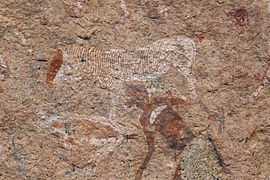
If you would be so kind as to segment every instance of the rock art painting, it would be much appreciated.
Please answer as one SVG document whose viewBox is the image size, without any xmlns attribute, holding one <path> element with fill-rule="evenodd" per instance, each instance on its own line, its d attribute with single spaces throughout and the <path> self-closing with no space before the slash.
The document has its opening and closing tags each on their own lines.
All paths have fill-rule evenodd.
<svg viewBox="0 0 270 180">
<path fill-rule="evenodd" d="M 79 168 L 83 168 L 88 165 L 93 167 L 103 159 L 107 157 L 113 150 L 123 142 L 124 137 L 116 129 L 108 124 L 104 123 L 104 120 L 100 119 L 97 121 L 93 121 L 94 117 L 86 118 L 79 119 L 73 119 L 66 121 L 62 123 L 61 122 L 53 121 L 51 124 L 53 131 L 58 132 L 64 139 L 62 146 L 66 149 L 66 153 L 64 155 L 64 159 L 69 163 Z"/>
<path fill-rule="evenodd" d="M 173 0 L 31 0 L 2 0 L 0 6 L 0 180 L 41 179 L 78 180 L 206 180 L 252 179 L 259 180 L 270 179 L 270 116 L 270 50 L 270 1 L 240 0 L 227 1 L 221 0 L 206 1 L 198 0 L 189 1 Z"/>
<path fill-rule="evenodd" d="M 191 71 L 191 66 L 195 58 L 196 52 L 194 43 L 190 38 L 179 36 L 161 39 L 145 47 L 132 50 L 125 50 L 117 49 L 103 50 L 96 47 L 72 46 L 65 46 L 57 50 L 57 51 L 50 64 L 47 76 L 47 84 L 57 83 L 63 81 L 71 82 L 78 81 L 86 77 L 92 76 L 97 79 L 102 86 L 109 89 L 118 89 L 121 87 L 121 83 L 132 81 L 151 81 L 159 78 L 172 67 L 178 68 L 178 69 L 187 79 L 192 97 L 196 99 L 195 79 Z"/>
<path fill-rule="evenodd" d="M 123 94 L 123 84 L 132 81 L 152 81 L 158 79 L 172 67 L 177 68 L 184 76 L 187 80 L 191 98 L 195 99 L 197 98 L 196 85 L 196 79 L 192 73 L 191 66 L 195 58 L 196 53 L 195 44 L 190 38 L 179 36 L 174 36 L 176 37 L 164 38 L 159 40 L 145 47 L 132 50 L 123 50 L 119 49 L 103 50 L 96 47 L 70 46 L 65 46 L 58 49 L 49 66 L 46 83 L 50 86 L 55 83 L 70 83 L 82 80 L 86 78 L 93 78 L 98 81 L 101 87 L 109 89 L 112 93 L 112 109 L 110 113 L 111 118 L 115 118 L 115 108 L 119 94 Z"/>
<path fill-rule="evenodd" d="M 187 144 L 194 138 L 194 134 L 183 120 L 183 118 L 177 114 L 174 110 L 172 106 L 188 103 L 182 99 L 174 97 L 156 97 L 150 101 L 147 94 L 147 89 L 141 86 L 129 86 L 127 92 L 127 105 L 130 107 L 134 106 L 139 109 L 143 111 L 141 116 L 139 120 L 143 129 L 148 147 L 148 152 L 139 168 L 136 173 L 135 179 L 138 180 L 142 179 L 142 175 L 144 170 L 147 166 L 155 150 L 155 131 L 161 134 L 168 145 L 168 148 L 174 149 L 179 155 L 184 149 Z M 180 175 L 180 162 L 177 162 L 177 165 L 174 174 L 172 175 L 172 179 L 177 179 Z"/>
<path fill-rule="evenodd" d="M 234 10 L 228 13 L 227 12 L 227 16 L 235 19 L 236 23 L 236 25 L 240 26 L 244 26 L 247 25 L 248 21 L 249 21 L 248 14 L 247 10 L 245 9 L 234 9 Z"/>
<path fill-rule="evenodd" d="M 43 126 L 47 128 L 55 137 L 61 138 L 61 142 L 60 146 L 65 149 L 64 154 L 62 154 L 64 160 L 71 165 L 81 169 L 85 168 L 87 166 L 93 167 L 94 172 L 96 164 L 108 157 L 108 155 L 124 142 L 126 136 L 118 127 L 113 125 L 108 119 L 102 117 L 81 115 L 77 114 L 62 116 L 58 116 L 58 115 L 40 111 L 39 113 L 42 119 L 46 120 Z"/>
<path fill-rule="evenodd" d="M 71 86 L 75 83 L 90 78 L 97 80 L 101 88 L 103 88 L 111 92 L 112 102 L 109 117 L 80 115 L 77 117 L 73 115 L 66 116 L 64 121 L 57 121 L 51 120 L 51 128 L 56 132 L 60 133 L 64 137 L 63 147 L 67 149 L 66 161 L 75 166 L 82 168 L 88 165 L 93 166 L 122 144 L 127 137 L 132 137 L 117 122 L 116 107 L 123 106 L 122 110 L 129 108 L 136 108 L 143 112 L 139 118 L 140 125 L 144 133 L 148 148 L 148 152 L 138 169 L 135 175 L 135 180 L 140 180 L 155 150 L 155 133 L 160 134 L 163 138 L 169 149 L 175 150 L 176 154 L 179 156 L 186 146 L 192 141 L 195 136 L 192 131 L 181 116 L 174 110 L 174 106 L 182 105 L 187 106 L 197 103 L 210 117 L 214 115 L 203 102 L 199 100 L 196 90 L 196 79 L 192 73 L 191 67 L 196 55 L 196 51 L 194 43 L 191 39 L 180 36 L 161 39 L 145 47 L 132 50 L 119 50 L 113 49 L 107 50 L 103 50 L 97 47 L 71 46 L 65 46 L 58 49 L 49 64 L 46 82 L 49 87 L 53 88 L 59 84 L 63 83 Z M 166 88 L 166 96 L 153 97 L 153 92 L 145 84 L 154 83 L 172 68 L 176 68 L 186 80 L 189 93 L 188 97 L 180 98 L 172 95 L 171 91 Z M 173 179 L 179 179 L 181 166 L 177 160 L 174 174 L 171 175 Z M 121 95 L 125 100 L 124 104 L 117 103 Z M 76 132 L 72 136 L 72 131 L 68 133 L 67 127 L 71 127 Z M 130 85 L 137 82 L 144 83 L 144 85 Z"/>
</svg>

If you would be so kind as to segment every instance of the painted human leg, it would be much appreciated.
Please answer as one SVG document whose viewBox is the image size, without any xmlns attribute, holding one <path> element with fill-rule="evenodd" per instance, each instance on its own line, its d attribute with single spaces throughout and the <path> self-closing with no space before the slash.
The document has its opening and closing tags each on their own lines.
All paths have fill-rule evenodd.
<svg viewBox="0 0 270 180">
<path fill-rule="evenodd" d="M 152 129 L 151 130 L 150 117 L 152 112 L 154 108 L 150 106 L 151 107 L 145 107 L 142 115 L 140 118 L 140 122 L 143 128 L 147 143 L 148 147 L 148 152 L 142 164 L 137 171 L 135 176 L 135 180 L 139 180 L 143 177 L 142 176 L 144 170 L 147 166 L 152 156 L 154 151 L 155 151 L 154 142 L 154 133 Z"/>
<path fill-rule="evenodd" d="M 147 140 L 148 148 L 148 152 L 144 159 L 143 163 L 142 164 L 137 171 L 135 176 L 135 180 L 141 180 L 144 169 L 146 168 L 149 162 L 150 161 L 154 151 L 155 151 L 154 142 L 153 132 L 145 132 L 145 135 Z"/>
</svg>

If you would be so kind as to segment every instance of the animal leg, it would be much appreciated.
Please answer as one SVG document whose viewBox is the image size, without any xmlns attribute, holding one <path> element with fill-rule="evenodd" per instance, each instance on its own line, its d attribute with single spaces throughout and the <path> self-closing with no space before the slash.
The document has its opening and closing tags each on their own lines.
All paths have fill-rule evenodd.
<svg viewBox="0 0 270 180">
<path fill-rule="evenodd" d="M 109 118 L 110 120 L 114 120 L 116 117 L 116 108 L 118 105 L 118 101 L 120 97 L 121 94 L 123 94 L 123 88 L 122 82 L 108 75 L 105 75 L 106 72 L 102 72 L 102 73 L 103 74 L 99 75 L 98 80 L 100 84 L 100 87 L 106 89 L 110 91 L 111 101 L 111 105 L 109 113 Z"/>
<path fill-rule="evenodd" d="M 181 169 L 181 166 L 179 161 L 178 163 L 175 170 L 173 178 L 173 180 L 181 180 L 182 179 L 181 176 L 181 171 L 180 173 Z"/>
<path fill-rule="evenodd" d="M 117 106 L 119 105 L 119 99 L 122 94 L 124 94 L 124 91 L 122 83 L 121 83 L 117 84 L 116 83 L 116 87 L 118 85 L 118 87 L 114 89 L 117 89 L 113 91 L 112 89 L 111 94 L 111 108 L 109 114 L 109 119 L 115 119 L 116 117 Z"/>
<path fill-rule="evenodd" d="M 148 148 L 148 152 L 142 164 L 139 168 L 136 173 L 135 180 L 141 180 L 144 169 L 146 168 L 149 162 L 150 161 L 154 151 L 155 151 L 154 142 L 154 140 L 153 133 L 148 131 L 149 132 L 145 132 L 145 133 L 147 140 Z"/>
<path fill-rule="evenodd" d="M 116 117 L 116 107 L 118 99 L 118 95 L 116 94 L 115 96 L 115 93 L 111 92 L 111 107 L 109 113 L 109 119 L 115 119 Z"/>
<path fill-rule="evenodd" d="M 179 159 L 176 159 L 177 163 L 178 162 L 176 167 L 175 170 L 173 177 L 173 180 L 182 180 L 181 175 L 181 164 Z M 182 149 L 181 151 L 176 154 L 178 154 L 177 156 L 178 158 L 181 153 L 182 153 Z"/>
<path fill-rule="evenodd" d="M 184 76 L 186 79 L 188 83 L 188 88 L 190 92 L 189 92 L 192 99 L 195 100 L 198 98 L 197 92 L 196 89 L 196 79 L 194 75 L 193 75 L 191 70 L 190 67 L 180 67 L 180 71 Z"/>
</svg>

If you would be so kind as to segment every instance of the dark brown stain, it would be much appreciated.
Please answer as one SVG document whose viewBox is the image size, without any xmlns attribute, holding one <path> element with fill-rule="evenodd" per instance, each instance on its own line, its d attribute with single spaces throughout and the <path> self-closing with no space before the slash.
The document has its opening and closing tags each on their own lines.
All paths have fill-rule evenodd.
<svg viewBox="0 0 270 180">
<path fill-rule="evenodd" d="M 240 26 L 244 26 L 247 25 L 248 21 L 249 21 L 248 14 L 247 10 L 240 8 L 241 9 L 236 9 L 232 11 L 227 13 L 227 16 L 230 17 L 234 18 L 236 21 L 236 25 Z"/>
<path fill-rule="evenodd" d="M 207 33 L 202 31 L 200 31 L 195 34 L 196 39 L 200 42 L 204 40 L 207 36 Z"/>
<path fill-rule="evenodd" d="M 61 49 L 58 49 L 55 55 L 50 63 L 48 70 L 47 75 L 46 83 L 50 86 L 54 85 L 53 84 L 53 81 L 56 76 L 57 73 L 61 67 L 63 62 L 63 53 Z"/>
<path fill-rule="evenodd" d="M 147 166 L 155 150 L 155 140 L 154 133 L 157 132 L 161 134 L 164 138 L 169 148 L 174 149 L 178 155 L 183 151 L 185 147 L 195 136 L 183 120 L 182 117 L 177 114 L 171 106 L 183 104 L 187 103 L 182 99 L 173 96 L 171 92 L 167 92 L 168 96 L 166 97 L 157 97 L 150 101 L 145 88 L 141 86 L 137 87 L 132 85 L 127 91 L 127 95 L 128 103 L 131 107 L 135 105 L 144 112 L 139 119 L 145 135 L 148 147 L 148 151 L 142 163 L 137 171 L 135 176 L 135 180 L 141 180 L 142 176 L 144 170 Z M 168 106 L 158 114 L 153 124 L 150 123 L 150 117 L 152 113 L 155 109 L 163 104 Z M 179 161 L 173 175 L 174 179 L 179 179 L 181 166 Z"/>
</svg>

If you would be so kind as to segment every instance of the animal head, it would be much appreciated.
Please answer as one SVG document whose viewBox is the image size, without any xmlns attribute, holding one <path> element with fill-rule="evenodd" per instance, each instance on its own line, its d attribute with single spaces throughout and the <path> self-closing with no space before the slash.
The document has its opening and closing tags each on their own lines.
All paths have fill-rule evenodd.
<svg viewBox="0 0 270 180">
<path fill-rule="evenodd" d="M 179 67 L 177 68 L 186 67 L 191 67 L 192 64 L 195 58 L 196 53 L 195 44 L 193 40 L 187 37 L 181 36 L 172 36 L 174 37 L 164 38 L 159 40 L 149 45 L 147 48 L 164 53 L 166 57 L 166 61 L 172 65 L 174 67 Z"/>
</svg>

